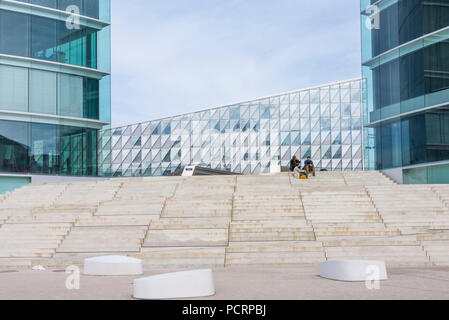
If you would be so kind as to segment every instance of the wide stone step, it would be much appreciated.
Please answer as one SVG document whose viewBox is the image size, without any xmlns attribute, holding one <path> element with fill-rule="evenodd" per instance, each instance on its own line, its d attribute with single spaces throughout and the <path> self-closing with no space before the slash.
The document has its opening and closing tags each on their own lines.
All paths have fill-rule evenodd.
<svg viewBox="0 0 449 320">
<path fill-rule="evenodd" d="M 45 214 L 49 215 L 52 214 L 56 215 L 67 214 L 72 214 L 75 216 L 92 215 L 95 210 L 96 210 L 97 206 L 93 206 L 81 205 L 78 203 L 77 205 L 65 206 L 55 206 L 35 208 L 32 211 L 33 215 Z"/>
<path fill-rule="evenodd" d="M 335 211 L 328 210 L 318 211 L 313 211 L 305 210 L 306 215 L 316 219 L 321 218 L 326 218 L 330 219 L 335 218 L 343 219 L 348 218 L 380 218 L 380 215 L 375 211 Z"/>
<path fill-rule="evenodd" d="M 93 241 L 94 242 L 104 242 L 111 241 L 110 245 L 115 245 L 116 243 L 133 242 L 137 243 L 142 240 L 145 234 L 129 234 L 113 233 L 111 234 L 80 234 L 70 235 L 64 240 L 63 244 L 71 243 L 84 244 L 94 245 Z"/>
<path fill-rule="evenodd" d="M 230 218 L 232 212 L 231 208 L 227 209 L 220 210 L 216 209 L 212 209 L 208 210 L 207 208 L 199 209 L 194 209 L 186 207 L 185 209 L 176 210 L 166 209 L 162 215 L 162 217 L 167 218 L 197 218 L 220 217 L 225 217 Z"/>
<path fill-rule="evenodd" d="M 45 223 L 43 224 L 50 223 L 73 223 L 80 216 L 70 214 L 66 215 L 50 214 L 41 215 L 25 216 L 13 216 L 8 220 L 8 224 L 24 224 Z"/>
<path fill-rule="evenodd" d="M 412 237 L 391 237 L 379 238 L 363 239 L 341 240 L 332 240 L 326 241 L 322 244 L 326 247 L 356 247 L 379 246 L 416 246 L 421 243 L 416 239 L 416 236 Z"/>
<path fill-rule="evenodd" d="M 423 240 L 419 242 L 424 246 L 444 246 L 449 245 L 449 239 L 447 240 Z"/>
<path fill-rule="evenodd" d="M 262 228 L 290 227 L 311 227 L 304 218 L 300 219 L 278 220 L 273 218 L 272 220 L 250 220 L 234 221 L 231 223 L 231 227 L 240 228 L 252 228 L 250 227 Z"/>
<path fill-rule="evenodd" d="M 140 253 L 136 254 L 132 254 L 130 255 L 137 258 L 148 259 L 181 258 L 224 258 L 225 252 L 225 247 L 161 247 L 149 248 L 143 247 Z"/>
<path fill-rule="evenodd" d="M 0 258 L 0 269 L 7 269 L 5 270 L 14 269 L 29 269 L 33 266 L 32 261 L 34 260 L 27 258 L 29 259 L 19 258 Z"/>
<path fill-rule="evenodd" d="M 23 251 L 5 252 L 1 252 L 0 250 L 0 258 L 50 258 L 54 254 L 54 250 L 51 252 L 32 251 L 26 250 L 21 250 Z"/>
<path fill-rule="evenodd" d="M 2 227 L 2 230 L 0 230 L 0 237 L 5 236 L 21 236 L 34 235 L 38 235 L 47 236 L 45 235 L 61 236 L 66 235 L 70 228 L 55 229 L 43 228 L 40 229 L 38 228 L 33 229 L 29 228 L 24 229 L 20 228 L 10 228 L 8 224 L 4 224 Z"/>
<path fill-rule="evenodd" d="M 338 207 L 324 208 L 309 208 L 305 207 L 304 209 L 306 213 L 310 215 L 321 216 L 335 217 L 356 216 L 363 216 L 367 217 L 372 216 L 378 216 L 378 212 L 374 207 L 366 208 L 360 208 L 352 207 L 347 209 Z"/>
<path fill-rule="evenodd" d="M 313 241 L 272 241 L 270 242 L 230 242 L 229 246 L 226 250 L 227 253 L 234 253 L 257 252 L 323 252 L 323 245 L 321 242 Z"/>
<path fill-rule="evenodd" d="M 352 241 L 365 240 L 370 241 L 374 239 L 384 238 L 388 238 L 400 236 L 400 232 L 398 232 L 392 236 L 390 235 L 366 235 L 362 236 L 358 235 L 350 235 L 330 236 L 319 236 L 317 235 L 316 237 L 318 241 L 326 242 L 345 241 Z"/>
<path fill-rule="evenodd" d="M 351 231 L 349 232 L 366 231 L 388 231 L 383 224 L 375 223 L 374 223 L 370 225 L 360 225 L 354 224 L 342 226 L 317 225 L 314 225 L 314 228 L 315 232 L 346 232 Z"/>
<path fill-rule="evenodd" d="M 280 232 L 238 232 L 240 233 L 231 232 L 229 237 L 230 241 L 248 242 L 249 241 L 311 241 L 315 240 L 315 236 L 314 232 L 310 232 L 304 231 L 305 232 L 285 231 Z"/>
<path fill-rule="evenodd" d="M 60 243 L 60 241 L 51 239 L 52 240 L 39 240 L 37 239 L 29 240 L 7 239 L 3 239 L 0 243 L 0 250 L 5 249 L 13 249 L 13 250 L 18 247 L 19 248 L 56 248 Z"/>
<path fill-rule="evenodd" d="M 231 219 L 234 221 L 249 221 L 254 220 L 259 221 L 266 220 L 264 221 L 277 220 L 275 221 L 281 220 L 285 220 L 289 221 L 296 220 L 305 221 L 305 214 L 292 213 L 288 212 L 274 214 L 270 212 L 259 212 L 255 213 L 249 212 L 247 213 L 233 214 Z"/>
<path fill-rule="evenodd" d="M 311 252 L 297 253 L 299 252 L 290 253 L 230 253 L 226 255 L 226 266 L 249 265 L 257 265 L 261 266 L 268 265 L 306 265 L 319 264 L 325 261 L 324 253 L 320 252 Z"/>
<path fill-rule="evenodd" d="M 436 261 L 440 259 L 444 259 L 445 260 L 449 259 L 449 247 L 445 247 L 447 248 L 442 248 L 438 249 L 434 248 L 426 250 L 427 254 L 431 259 L 431 260 Z"/>
<path fill-rule="evenodd" d="M 416 227 L 418 228 L 423 226 L 434 229 L 443 228 L 448 228 L 449 230 L 449 222 L 443 222 L 445 221 L 440 222 L 426 221 L 428 222 L 420 221 L 416 221 L 410 222 L 406 220 L 402 221 L 404 222 L 397 222 L 391 223 L 389 222 L 385 223 L 386 226 L 391 228 L 396 227 L 401 227 L 406 226 L 411 228 Z"/>
<path fill-rule="evenodd" d="M 85 259 L 94 257 L 110 255 L 122 255 L 126 256 L 132 253 L 131 252 L 121 251 L 114 252 L 110 251 L 108 252 L 88 252 L 66 253 L 55 253 L 53 257 L 49 259 L 41 260 L 37 259 L 32 263 L 41 265 L 45 267 L 52 268 L 60 268 L 64 269 L 68 266 L 72 265 L 76 265 L 82 267 L 83 267 Z"/>
<path fill-rule="evenodd" d="M 264 205 L 263 203 L 259 202 L 260 203 L 250 205 L 246 204 L 236 204 L 233 206 L 233 210 L 235 211 L 258 210 L 264 209 L 267 211 L 271 211 L 275 210 L 279 211 L 292 210 L 303 211 L 303 207 L 301 203 L 300 202 L 296 203 L 288 204 L 268 204 Z"/>
<path fill-rule="evenodd" d="M 230 219 L 218 217 L 219 218 L 189 218 L 185 219 L 179 218 L 164 218 L 158 221 L 152 221 L 150 228 L 152 230 L 158 230 L 181 229 L 227 229 L 230 223 Z"/>
<path fill-rule="evenodd" d="M 172 247 L 170 248 L 142 248 L 142 252 L 135 254 L 130 254 L 129 256 L 143 260 L 144 267 L 150 268 L 165 267 L 175 268 L 198 267 L 224 267 L 225 252 L 225 248 L 211 248 L 177 247 Z"/>
<path fill-rule="evenodd" d="M 111 201 L 106 201 L 101 203 L 98 209 L 100 210 L 119 211 L 124 209 L 135 210 L 141 211 L 146 208 L 151 208 L 155 207 L 157 208 L 162 205 L 166 202 L 166 197 L 155 197 L 153 198 L 147 198 L 140 200 L 123 200 L 115 199 Z"/>
<path fill-rule="evenodd" d="M 57 249 L 56 252 L 63 253 L 72 253 L 77 252 L 81 253 L 86 252 L 106 252 L 110 254 L 116 253 L 131 252 L 140 252 L 140 245 L 136 244 L 129 243 L 123 243 L 119 243 L 112 245 L 106 243 L 102 243 L 95 245 L 86 245 L 78 244 L 80 245 L 74 244 L 72 245 L 69 243 L 66 244 Z"/>
<path fill-rule="evenodd" d="M 328 257 L 328 260 L 374 260 L 385 261 L 387 267 L 422 267 L 431 265 L 429 258 L 424 256 L 395 256 L 397 257 L 390 256 L 386 256 L 378 255 L 380 256 L 360 255 L 342 255 L 340 256 Z"/>
<path fill-rule="evenodd" d="M 72 224 L 68 223 L 54 223 L 50 224 L 46 223 L 41 223 L 37 224 L 31 223 L 26 223 L 22 224 L 6 224 L 3 226 L 3 230 L 46 230 L 55 231 L 67 229 L 71 228 Z"/>
<path fill-rule="evenodd" d="M 246 221 L 248 220 L 240 221 L 235 221 L 230 224 L 231 230 L 235 232 L 247 232 L 280 231 L 284 230 L 299 231 L 305 230 L 310 231 L 312 230 L 312 226 L 307 224 L 307 222 L 305 219 L 287 220 L 260 220 Z"/>
<path fill-rule="evenodd" d="M 140 251 L 141 243 L 147 230 L 147 227 L 135 226 L 122 226 L 120 227 L 115 226 L 111 227 L 74 227 L 72 231 L 57 250 L 58 253 L 75 252 L 131 252 Z"/>
<path fill-rule="evenodd" d="M 144 247 L 161 247 L 165 246 L 172 247 L 208 247 L 227 246 L 228 242 L 228 229 L 186 229 L 184 230 L 150 230 L 143 244 Z"/>
<path fill-rule="evenodd" d="M 327 237 L 342 237 L 349 236 L 347 237 L 374 236 L 391 236 L 398 235 L 402 234 L 398 231 L 389 231 L 381 230 L 375 231 L 365 230 L 367 231 L 361 230 L 357 230 L 359 231 L 315 231 L 316 235 L 317 235 L 317 239 L 323 239 Z"/>
<path fill-rule="evenodd" d="M 313 216 L 307 215 L 307 219 L 311 224 L 316 225 L 338 223 L 352 224 L 371 223 L 380 223 L 382 222 L 381 218 L 377 215 L 367 216 L 355 216 L 357 215 L 346 217 L 331 217 L 327 218 L 324 216 Z"/>
<path fill-rule="evenodd" d="M 130 215 L 124 216 L 97 216 L 86 218 L 81 218 L 76 221 L 75 226 L 83 227 L 92 226 L 148 226 L 151 221 L 160 219 L 159 215 L 138 215 L 134 216 Z"/>
<path fill-rule="evenodd" d="M 60 240 L 64 239 L 65 235 L 58 235 L 41 233 L 39 234 L 30 234 L 26 233 L 22 234 L 13 233 L 7 234 L 0 232 L 0 240 L 1 242 L 10 240 L 21 241 L 31 241 L 52 240 Z"/>
<path fill-rule="evenodd" d="M 325 247 L 326 254 L 328 258 L 333 256 L 348 255 L 355 255 L 374 256 L 378 255 L 389 256 L 411 256 L 420 255 L 425 256 L 425 252 L 421 246 L 355 246 L 353 247 Z"/>
</svg>

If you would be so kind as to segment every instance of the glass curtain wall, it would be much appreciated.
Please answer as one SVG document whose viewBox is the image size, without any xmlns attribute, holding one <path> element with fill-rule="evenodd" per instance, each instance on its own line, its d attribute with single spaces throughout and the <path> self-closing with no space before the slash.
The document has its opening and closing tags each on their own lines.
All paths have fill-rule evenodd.
<svg viewBox="0 0 449 320">
<path fill-rule="evenodd" d="M 0 121 L 0 172 L 5 173 L 88 176 L 98 176 L 98 129 L 110 122 L 110 0 L 28 0 L 0 2 L 0 109 L 2 113 Z M 79 12 L 79 25 L 67 24 L 67 18 L 72 16 L 76 17 Z"/>
<path fill-rule="evenodd" d="M 269 172 L 271 164 L 287 166 L 293 154 L 304 161 L 310 155 L 318 168 L 330 170 L 362 170 L 362 130 L 361 81 L 357 80 L 319 87 L 194 113 L 108 130 L 101 134 L 101 144 L 111 149 L 102 153 L 102 159 L 112 162 L 111 173 L 116 176 L 155 176 L 168 174 L 184 166 L 197 165 L 244 174 L 255 174 Z"/>
<path fill-rule="evenodd" d="M 80 29 L 67 29 L 65 21 L 54 20 L 52 19 L 4 10 L 0 10 L 0 54 L 5 54 L 25 57 L 68 64 L 95 69 L 97 68 L 97 30 L 84 26 L 80 26 Z"/>
<path fill-rule="evenodd" d="M 0 109 L 6 110 L 63 116 L 99 120 L 100 104 L 99 80 L 68 74 L 3 65 L 0 64 Z"/>
<path fill-rule="evenodd" d="M 105 21 L 110 21 L 110 0 L 16 0 L 18 1 L 46 7 L 66 11 L 69 7 L 74 5 L 78 7 L 80 15 L 88 17 Z"/>
<path fill-rule="evenodd" d="M 31 123 L 0 120 L 0 172 L 41 174 L 50 175 L 97 176 L 97 130 L 92 129 L 36 123 Z"/>
<path fill-rule="evenodd" d="M 449 108 L 441 108 L 407 117 L 403 117 L 399 120 L 384 122 L 374 128 L 376 139 L 375 169 L 379 170 L 399 167 L 403 167 L 431 162 L 443 161 L 449 159 Z"/>
<path fill-rule="evenodd" d="M 362 0 L 362 57 L 364 118 L 365 164 L 367 169 L 387 169 L 448 160 L 447 106 L 449 102 L 449 0 L 426 1 L 422 0 L 384 0 L 380 1 Z M 374 3 L 376 7 L 368 7 Z"/>
</svg>

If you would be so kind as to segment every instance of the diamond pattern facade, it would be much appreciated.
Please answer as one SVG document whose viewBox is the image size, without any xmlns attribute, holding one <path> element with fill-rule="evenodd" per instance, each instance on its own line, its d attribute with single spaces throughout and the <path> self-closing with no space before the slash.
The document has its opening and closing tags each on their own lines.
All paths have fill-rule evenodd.
<svg viewBox="0 0 449 320">
<path fill-rule="evenodd" d="M 109 171 L 113 176 L 155 176 L 166 175 L 187 165 L 199 165 L 211 168 L 245 174 L 266 173 L 270 171 L 270 164 L 279 164 L 286 167 L 294 154 L 303 161 L 307 156 L 311 156 L 318 168 L 330 170 L 363 170 L 362 149 L 362 135 L 361 80 L 357 79 L 259 99 L 164 119 L 146 122 L 108 130 L 100 133 L 100 145 L 104 147 L 98 159 L 103 172 Z"/>
</svg>

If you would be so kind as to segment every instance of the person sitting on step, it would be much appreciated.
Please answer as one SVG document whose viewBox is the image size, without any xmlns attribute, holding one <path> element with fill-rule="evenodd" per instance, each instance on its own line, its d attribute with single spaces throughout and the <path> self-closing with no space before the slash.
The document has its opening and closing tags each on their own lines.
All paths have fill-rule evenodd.
<svg viewBox="0 0 449 320">
<path fill-rule="evenodd" d="M 295 155 L 292 160 L 290 162 L 290 170 L 293 172 L 293 176 L 298 179 L 302 178 L 301 177 L 301 175 L 305 175 L 307 178 L 308 176 L 306 172 L 306 171 L 300 169 L 300 165 L 301 163 L 297 158 Z"/>
<path fill-rule="evenodd" d="M 300 166 L 300 162 L 297 158 L 296 156 L 293 156 L 292 160 L 290 162 L 290 171 L 293 172 L 296 170 L 294 169 Z"/>
<path fill-rule="evenodd" d="M 315 168 L 313 161 L 312 162 L 310 155 L 304 163 L 304 169 L 308 175 L 311 173 L 312 173 L 314 177 L 316 175 Z"/>
</svg>

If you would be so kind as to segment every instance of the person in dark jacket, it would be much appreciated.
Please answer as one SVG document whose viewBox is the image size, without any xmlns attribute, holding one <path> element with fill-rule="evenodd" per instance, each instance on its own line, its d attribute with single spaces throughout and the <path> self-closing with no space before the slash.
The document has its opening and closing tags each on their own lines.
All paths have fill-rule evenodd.
<svg viewBox="0 0 449 320">
<path fill-rule="evenodd" d="M 304 163 L 304 170 L 307 172 L 308 176 L 311 172 L 312 173 L 314 177 L 316 175 L 315 171 L 315 167 L 313 161 L 312 162 L 311 157 L 307 157 L 307 159 Z"/>
<path fill-rule="evenodd" d="M 295 168 L 300 166 L 300 162 L 297 158 L 296 156 L 293 156 L 292 160 L 290 162 L 290 171 L 293 172 Z"/>
</svg>

